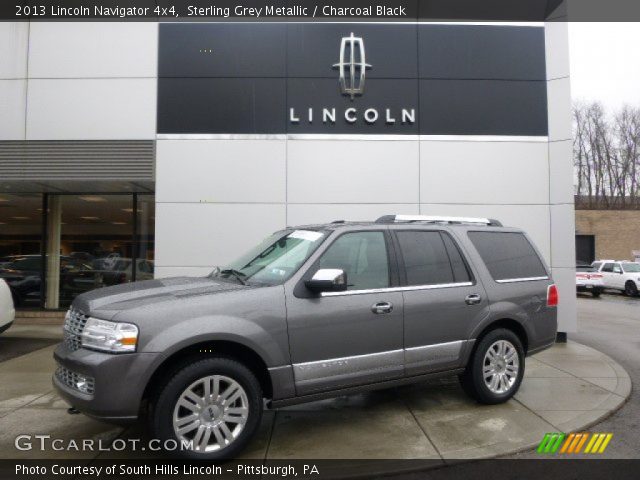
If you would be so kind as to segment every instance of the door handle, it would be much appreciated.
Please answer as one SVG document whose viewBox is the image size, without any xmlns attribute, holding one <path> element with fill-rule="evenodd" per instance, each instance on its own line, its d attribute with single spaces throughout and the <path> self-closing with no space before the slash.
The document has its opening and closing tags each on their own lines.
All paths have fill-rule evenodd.
<svg viewBox="0 0 640 480">
<path fill-rule="evenodd" d="M 465 303 L 468 305 L 476 305 L 480 303 L 482 299 L 480 295 L 478 294 L 469 294 L 465 299 Z"/>
<path fill-rule="evenodd" d="M 376 314 L 384 314 L 392 312 L 393 308 L 393 304 L 389 302 L 380 302 L 375 304 L 371 307 L 371 311 Z"/>
</svg>

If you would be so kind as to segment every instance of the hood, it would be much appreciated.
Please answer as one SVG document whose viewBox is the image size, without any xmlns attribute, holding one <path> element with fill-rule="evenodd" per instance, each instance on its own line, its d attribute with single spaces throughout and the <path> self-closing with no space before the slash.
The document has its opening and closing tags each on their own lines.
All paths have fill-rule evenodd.
<svg viewBox="0 0 640 480">
<path fill-rule="evenodd" d="M 73 301 L 73 307 L 85 314 L 108 320 L 112 319 L 120 312 L 163 302 L 173 302 L 190 297 L 217 294 L 242 289 L 247 287 L 240 284 L 226 282 L 206 277 L 201 278 L 185 277 L 177 277 L 137 282 L 93 290 L 80 295 Z"/>
</svg>

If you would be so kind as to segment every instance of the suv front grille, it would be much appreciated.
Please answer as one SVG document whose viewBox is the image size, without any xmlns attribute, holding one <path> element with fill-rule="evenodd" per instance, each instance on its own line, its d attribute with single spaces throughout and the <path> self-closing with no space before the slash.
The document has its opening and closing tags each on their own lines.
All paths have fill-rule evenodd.
<svg viewBox="0 0 640 480">
<path fill-rule="evenodd" d="M 60 365 L 58 365 L 55 372 L 55 376 L 61 383 L 70 388 L 84 394 L 93 395 L 95 390 L 95 382 L 94 378 L 82 375 L 72 371 Z"/>
<path fill-rule="evenodd" d="M 63 332 L 63 341 L 66 347 L 71 351 L 77 351 L 81 346 L 81 335 L 89 317 L 81 312 L 72 308 L 69 311 L 64 323 Z"/>
</svg>

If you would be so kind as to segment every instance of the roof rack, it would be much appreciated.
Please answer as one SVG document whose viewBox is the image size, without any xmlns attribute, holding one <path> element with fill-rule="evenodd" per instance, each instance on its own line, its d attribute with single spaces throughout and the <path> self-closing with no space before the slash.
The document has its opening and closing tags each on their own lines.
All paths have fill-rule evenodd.
<svg viewBox="0 0 640 480">
<path fill-rule="evenodd" d="M 414 223 L 418 222 L 423 223 L 435 223 L 458 224 L 480 224 L 490 226 L 503 226 L 500 221 L 493 219 L 485 218 L 463 217 L 435 216 L 409 215 L 386 215 L 377 219 L 375 223 L 379 223 L 383 224 L 403 222 L 410 223 Z"/>
</svg>

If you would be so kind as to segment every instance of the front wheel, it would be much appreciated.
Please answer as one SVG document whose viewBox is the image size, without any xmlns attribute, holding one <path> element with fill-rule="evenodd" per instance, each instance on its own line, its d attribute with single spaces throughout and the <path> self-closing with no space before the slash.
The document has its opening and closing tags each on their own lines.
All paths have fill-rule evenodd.
<svg viewBox="0 0 640 480">
<path fill-rule="evenodd" d="M 151 412 L 150 424 L 153 436 L 163 441 L 177 442 L 178 449 L 174 453 L 182 457 L 192 459 L 215 460 L 232 457 L 241 451 L 251 439 L 260 424 L 263 408 L 262 390 L 254 374 L 242 364 L 230 358 L 205 358 L 185 367 L 170 378 L 160 390 Z"/>
<path fill-rule="evenodd" d="M 523 378 L 525 365 L 524 352 L 521 342 L 517 335 L 510 330 L 504 329 L 497 329 L 491 331 L 481 338 L 464 373 L 460 377 L 461 383 L 466 393 L 479 402 L 486 404 L 496 404 L 505 402 L 511 398 L 517 391 Z"/>
<path fill-rule="evenodd" d="M 638 295 L 638 289 L 634 281 L 627 281 L 625 285 L 625 288 L 624 293 L 628 296 L 633 297 Z"/>
</svg>

